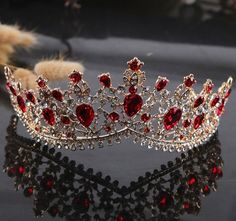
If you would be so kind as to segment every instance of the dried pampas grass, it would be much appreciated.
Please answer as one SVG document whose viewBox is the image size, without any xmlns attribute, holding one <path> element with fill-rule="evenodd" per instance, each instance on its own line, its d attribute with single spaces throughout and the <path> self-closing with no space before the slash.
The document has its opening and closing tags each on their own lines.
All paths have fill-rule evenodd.
<svg viewBox="0 0 236 221">
<path fill-rule="evenodd" d="M 8 25 L 0 24 L 0 44 L 9 44 L 15 46 L 20 45 L 18 46 L 29 47 L 37 43 L 37 40 L 33 33 L 21 30 L 20 29 L 18 26 L 12 26 Z"/>
<path fill-rule="evenodd" d="M 17 81 L 21 82 L 23 88 L 28 89 L 35 89 L 37 85 L 36 83 L 37 77 L 33 72 L 27 69 L 21 68 L 19 68 L 15 70 L 13 74 L 16 80 Z"/>
<path fill-rule="evenodd" d="M 81 63 L 68 61 L 58 60 L 54 59 L 52 60 L 48 60 L 42 61 L 36 64 L 34 68 L 34 72 L 35 71 L 37 75 L 41 75 L 48 79 L 49 80 L 60 80 L 65 79 L 68 75 L 70 73 L 74 71 L 74 70 L 82 72 L 84 71 L 84 67 Z"/>
</svg>

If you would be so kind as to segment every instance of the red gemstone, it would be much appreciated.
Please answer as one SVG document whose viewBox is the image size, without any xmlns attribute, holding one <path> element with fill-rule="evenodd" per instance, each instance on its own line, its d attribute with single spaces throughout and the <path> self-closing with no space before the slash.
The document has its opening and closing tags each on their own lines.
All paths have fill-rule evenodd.
<svg viewBox="0 0 236 221">
<path fill-rule="evenodd" d="M 20 96 L 17 96 L 17 102 L 19 106 L 19 107 L 22 111 L 23 112 L 25 113 L 27 109 L 26 106 L 25 102 L 22 96 L 18 95 Z"/>
<path fill-rule="evenodd" d="M 221 105 L 217 108 L 216 112 L 217 116 L 221 116 L 224 110 L 225 102 L 225 101 L 223 98 Z"/>
<path fill-rule="evenodd" d="M 144 133 L 149 133 L 150 131 L 149 127 L 145 127 L 144 129 Z"/>
<path fill-rule="evenodd" d="M 126 221 L 124 216 L 122 215 L 120 215 L 117 217 L 117 221 Z"/>
<path fill-rule="evenodd" d="M 110 126 L 106 126 L 105 128 L 104 126 L 104 130 L 107 132 L 110 132 L 111 131 L 111 127 Z"/>
<path fill-rule="evenodd" d="M 126 114 L 130 117 L 134 116 L 136 114 L 141 110 L 143 103 L 142 97 L 137 94 L 128 94 L 130 95 L 126 95 L 124 101 L 124 109 Z"/>
<path fill-rule="evenodd" d="M 6 84 L 7 89 L 11 91 L 11 92 L 15 97 L 17 95 L 16 91 L 12 85 L 8 82 Z"/>
<path fill-rule="evenodd" d="M 188 178 L 187 182 L 189 186 L 192 186 L 197 183 L 197 180 L 195 176 L 194 175 L 190 175 Z"/>
<path fill-rule="evenodd" d="M 18 170 L 19 174 L 24 174 L 25 172 L 25 167 L 21 166 L 19 166 Z"/>
<path fill-rule="evenodd" d="M 69 117 L 65 116 L 61 116 L 61 121 L 62 123 L 67 125 L 71 123 L 71 121 Z"/>
<path fill-rule="evenodd" d="M 70 74 L 69 79 L 75 84 L 79 83 L 80 82 L 82 78 L 82 74 L 79 72 L 72 72 L 74 73 Z"/>
<path fill-rule="evenodd" d="M 158 81 L 157 81 L 155 85 L 156 90 L 159 91 L 160 91 L 165 88 L 167 84 L 169 81 L 166 79 L 162 79 Z"/>
<path fill-rule="evenodd" d="M 141 115 L 141 120 L 145 122 L 149 121 L 151 117 L 150 114 L 145 113 Z"/>
<path fill-rule="evenodd" d="M 213 83 L 209 83 L 208 85 L 207 83 L 206 90 L 206 91 L 208 94 L 211 93 L 212 89 L 213 89 L 214 85 Z"/>
<path fill-rule="evenodd" d="M 189 76 L 187 77 L 186 78 L 184 82 L 185 86 L 190 87 L 197 81 L 193 78 L 195 77 Z"/>
<path fill-rule="evenodd" d="M 35 104 L 36 103 L 36 99 L 33 94 L 32 92 L 27 92 L 26 95 L 27 101 L 28 99 L 31 103 Z"/>
<path fill-rule="evenodd" d="M 44 80 L 40 78 L 40 80 L 39 78 L 37 82 L 39 87 L 43 88 L 47 85 L 46 84 L 45 80 Z"/>
<path fill-rule="evenodd" d="M 194 104 L 194 108 L 198 107 L 204 102 L 204 98 L 201 96 L 200 96 L 195 100 Z"/>
<path fill-rule="evenodd" d="M 137 87 L 136 87 L 133 85 L 129 87 L 129 91 L 131 94 L 135 94 L 137 91 Z"/>
<path fill-rule="evenodd" d="M 213 107 L 218 103 L 220 99 L 219 96 L 216 96 L 211 102 L 211 107 Z"/>
<path fill-rule="evenodd" d="M 202 124 L 204 121 L 204 114 L 200 114 L 202 115 L 198 115 L 194 120 L 194 129 L 198 129 Z"/>
<path fill-rule="evenodd" d="M 182 115 L 182 111 L 180 109 L 176 107 L 172 107 L 168 112 L 168 113 L 165 114 L 164 119 L 164 125 L 166 129 L 166 130 L 170 130 L 171 129 L 178 124 L 179 120 L 180 120 Z"/>
<path fill-rule="evenodd" d="M 77 105 L 76 111 L 76 115 L 78 119 L 83 126 L 88 127 L 90 126 L 94 118 L 94 111 L 92 107 L 93 106 L 91 106 L 87 104 L 82 104 L 78 106 Z"/>
<path fill-rule="evenodd" d="M 190 207 L 190 206 L 189 202 L 184 202 L 183 205 L 184 210 L 185 209 L 189 209 Z"/>
<path fill-rule="evenodd" d="M 108 116 L 110 120 L 114 122 L 119 120 L 119 114 L 115 112 L 113 112 L 108 115 Z"/>
<path fill-rule="evenodd" d="M 133 58 L 135 59 L 130 60 L 128 63 L 129 68 L 133 71 L 136 71 L 140 70 L 144 63 L 139 60 L 138 58 Z"/>
<path fill-rule="evenodd" d="M 42 113 L 44 118 L 47 122 L 48 124 L 52 126 L 56 123 L 55 116 L 53 110 L 52 110 L 49 108 L 44 108 Z"/>
<path fill-rule="evenodd" d="M 231 94 L 231 88 L 229 89 L 228 90 L 225 95 L 225 99 L 227 99 Z"/>
<path fill-rule="evenodd" d="M 163 191 L 161 192 L 160 193 L 157 198 L 157 203 L 158 207 L 161 211 L 165 211 L 172 206 L 174 202 L 173 197 L 168 193 Z"/>
<path fill-rule="evenodd" d="M 210 189 L 208 185 L 205 185 L 202 190 L 205 195 L 209 194 L 210 193 Z"/>
<path fill-rule="evenodd" d="M 185 128 L 189 127 L 191 123 L 191 120 L 187 120 L 189 119 L 186 120 L 182 122 L 184 123 L 182 123 Z"/>
<path fill-rule="evenodd" d="M 41 185 L 47 190 L 51 190 L 53 188 L 54 184 L 54 178 L 51 176 L 46 176 L 42 181 Z"/>
<path fill-rule="evenodd" d="M 52 92 L 52 96 L 57 100 L 61 102 L 63 101 L 63 97 L 62 93 L 58 90 L 53 90 Z"/>
<path fill-rule="evenodd" d="M 31 196 L 33 193 L 33 187 L 29 187 L 26 189 L 28 196 Z"/>
<path fill-rule="evenodd" d="M 79 209 L 84 210 L 88 210 L 90 206 L 90 200 L 88 194 L 84 192 L 81 193 L 77 196 L 74 198 L 72 202 L 74 206 L 75 206 Z"/>
<path fill-rule="evenodd" d="M 108 74 L 102 74 L 98 77 L 100 82 L 104 87 L 105 87 L 109 88 L 111 86 L 111 82 L 110 75 Z"/>
</svg>

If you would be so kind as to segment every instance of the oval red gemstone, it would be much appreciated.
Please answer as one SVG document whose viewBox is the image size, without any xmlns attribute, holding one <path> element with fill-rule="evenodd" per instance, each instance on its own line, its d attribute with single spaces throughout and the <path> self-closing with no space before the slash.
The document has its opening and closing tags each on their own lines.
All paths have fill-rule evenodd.
<svg viewBox="0 0 236 221">
<path fill-rule="evenodd" d="M 159 91 L 160 91 L 165 88 L 167 84 L 169 81 L 166 79 L 162 79 L 158 81 L 157 81 L 155 85 L 156 90 Z"/>
<path fill-rule="evenodd" d="M 221 105 L 217 108 L 216 112 L 217 116 L 221 116 L 224 110 L 225 102 L 225 101 L 223 98 Z"/>
<path fill-rule="evenodd" d="M 182 111 L 180 109 L 176 107 L 172 107 L 168 112 L 168 113 L 165 114 L 164 119 L 164 125 L 166 129 L 166 130 L 170 130 L 171 129 L 178 124 L 179 120 L 180 120 L 182 115 Z"/>
<path fill-rule="evenodd" d="M 137 91 L 137 87 L 136 87 L 133 85 L 129 87 L 129 91 L 131 94 L 135 94 Z"/>
<path fill-rule="evenodd" d="M 161 211 L 165 211 L 172 206 L 174 202 L 173 197 L 168 193 L 163 191 L 161 192 L 160 192 L 157 198 L 157 203 L 158 207 Z"/>
<path fill-rule="evenodd" d="M 198 115 L 194 120 L 194 126 L 193 124 L 194 128 L 194 129 L 198 129 L 202 124 L 204 121 L 204 114 L 200 114 L 202 115 Z"/>
<path fill-rule="evenodd" d="M 117 217 L 117 221 L 126 221 L 124 216 L 122 215 L 120 215 Z"/>
<path fill-rule="evenodd" d="M 79 83 L 81 81 L 82 77 L 81 73 L 79 72 L 72 72 L 74 73 L 70 74 L 69 79 L 75 84 Z"/>
<path fill-rule="evenodd" d="M 211 102 L 211 107 L 213 107 L 218 103 L 220 99 L 219 96 L 216 96 Z"/>
<path fill-rule="evenodd" d="M 63 101 L 63 97 L 62 93 L 58 90 L 53 90 L 52 92 L 52 96 L 57 100 L 61 102 Z"/>
<path fill-rule="evenodd" d="M 114 122 L 119 120 L 119 114 L 115 112 L 113 112 L 108 115 L 108 116 L 110 120 Z"/>
<path fill-rule="evenodd" d="M 195 100 L 194 104 L 194 108 L 198 107 L 204 102 L 204 98 L 201 96 L 200 96 Z"/>
<path fill-rule="evenodd" d="M 151 117 L 150 114 L 145 113 L 141 115 L 141 120 L 145 122 L 149 121 Z"/>
<path fill-rule="evenodd" d="M 189 186 L 191 186 L 197 183 L 197 180 L 195 176 L 193 175 L 189 175 L 187 182 Z"/>
<path fill-rule="evenodd" d="M 78 119 L 83 126 L 88 127 L 90 126 L 94 118 L 94 111 L 92 107 L 93 106 L 91 106 L 87 104 L 82 104 L 78 106 L 77 105 L 76 111 L 76 115 Z"/>
<path fill-rule="evenodd" d="M 231 88 L 229 89 L 228 90 L 225 95 L 225 99 L 229 97 L 231 94 Z"/>
<path fill-rule="evenodd" d="M 99 76 L 99 80 L 101 84 L 105 87 L 109 88 L 111 85 L 111 80 L 109 74 L 102 74 Z"/>
<path fill-rule="evenodd" d="M 126 95 L 124 101 L 124 110 L 126 114 L 130 117 L 134 116 L 136 114 L 141 110 L 143 103 L 142 97 L 137 94 L 128 94 L 130 95 Z"/>
<path fill-rule="evenodd" d="M 8 82 L 6 84 L 7 89 L 11 91 L 11 92 L 15 97 L 17 94 L 15 88 Z"/>
<path fill-rule="evenodd" d="M 24 174 L 25 172 L 25 167 L 21 166 L 19 166 L 18 170 L 19 174 Z"/>
<path fill-rule="evenodd" d="M 17 96 L 17 101 L 18 105 L 21 110 L 21 111 L 25 113 L 27 109 L 26 106 L 25 102 L 22 96 L 18 95 L 20 96 Z"/>
<path fill-rule="evenodd" d="M 65 116 L 61 116 L 61 121 L 62 123 L 67 125 L 71 123 L 71 121 L 69 117 Z"/>
<path fill-rule="evenodd" d="M 210 189 L 208 185 L 205 185 L 202 190 L 205 195 L 209 194 L 210 193 Z"/>
<path fill-rule="evenodd" d="M 185 86 L 190 87 L 196 82 L 194 78 L 189 76 L 189 77 L 186 78 L 184 82 Z"/>
<path fill-rule="evenodd" d="M 39 87 L 44 88 L 46 86 L 46 82 L 42 79 L 39 79 L 37 82 Z"/>
<path fill-rule="evenodd" d="M 189 127 L 191 123 L 191 120 L 187 120 L 189 119 L 186 120 L 182 122 L 184 123 L 182 123 L 185 128 Z"/>
<path fill-rule="evenodd" d="M 190 206 L 189 202 L 184 202 L 183 205 L 184 210 L 185 209 L 189 209 L 190 207 Z"/>
<path fill-rule="evenodd" d="M 42 112 L 44 118 L 48 124 L 52 126 L 56 123 L 55 116 L 53 110 L 52 110 L 49 108 L 44 108 Z"/>
<path fill-rule="evenodd" d="M 32 92 L 27 92 L 26 95 L 27 101 L 28 99 L 31 103 L 35 104 L 36 103 L 36 99 L 33 94 Z"/>
<path fill-rule="evenodd" d="M 214 85 L 213 83 L 209 83 L 206 87 L 206 91 L 207 93 L 211 93 L 212 89 L 213 89 Z"/>
</svg>

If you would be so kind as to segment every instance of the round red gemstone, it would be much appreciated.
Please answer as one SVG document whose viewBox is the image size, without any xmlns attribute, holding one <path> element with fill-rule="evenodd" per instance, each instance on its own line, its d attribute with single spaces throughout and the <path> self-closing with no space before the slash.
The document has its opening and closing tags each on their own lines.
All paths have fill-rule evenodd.
<svg viewBox="0 0 236 221">
<path fill-rule="evenodd" d="M 150 114 L 146 113 L 145 113 L 141 115 L 141 120 L 145 122 L 149 121 L 151 117 Z"/>
<path fill-rule="evenodd" d="M 185 128 L 189 127 L 191 123 L 191 120 L 186 119 L 186 120 L 182 122 L 184 123 L 182 123 Z"/>
<path fill-rule="evenodd" d="M 166 79 L 162 79 L 158 81 L 157 81 L 155 85 L 156 90 L 159 91 L 160 91 L 165 88 L 167 84 L 169 81 Z"/>
<path fill-rule="evenodd" d="M 205 195 L 206 193 L 206 195 L 210 193 L 210 189 L 208 185 L 205 185 L 202 190 Z"/>
<path fill-rule="evenodd" d="M 11 91 L 11 92 L 15 97 L 17 94 L 15 88 L 8 82 L 6 84 L 7 89 Z"/>
<path fill-rule="evenodd" d="M 109 88 L 111 86 L 111 82 L 110 75 L 108 74 L 102 74 L 99 76 L 99 80 L 101 84 L 105 87 Z"/>
<path fill-rule="evenodd" d="M 39 79 L 38 82 L 37 82 L 39 87 L 44 88 L 46 86 L 46 82 L 42 79 Z"/>
<path fill-rule="evenodd" d="M 94 118 L 94 111 L 92 107 L 88 104 L 82 104 L 78 106 L 77 105 L 76 111 L 76 115 L 78 119 L 83 126 L 88 127 L 90 126 Z"/>
<path fill-rule="evenodd" d="M 63 97 L 62 93 L 58 90 L 53 90 L 52 92 L 52 96 L 57 100 L 61 102 L 63 101 Z"/>
<path fill-rule="evenodd" d="M 31 103 L 35 104 L 36 103 L 36 99 L 32 92 L 27 92 L 26 95 L 27 101 L 28 99 Z"/>
<path fill-rule="evenodd" d="M 62 123 L 67 125 L 71 123 L 71 121 L 69 117 L 65 116 L 61 116 L 61 121 Z"/>
<path fill-rule="evenodd" d="M 224 110 L 225 102 L 224 104 L 225 100 L 223 98 L 221 105 L 217 108 L 216 112 L 217 116 L 221 116 Z"/>
<path fill-rule="evenodd" d="M 126 95 L 124 101 L 124 109 L 126 114 L 130 117 L 134 116 L 136 114 L 141 110 L 143 103 L 142 97 L 137 94 L 128 94 L 130 95 Z"/>
<path fill-rule="evenodd" d="M 82 77 L 81 73 L 79 72 L 72 72 L 74 73 L 70 74 L 69 79 L 75 84 L 79 83 L 81 81 Z"/>
<path fill-rule="evenodd" d="M 137 91 L 137 87 L 136 87 L 133 85 L 129 87 L 129 91 L 131 94 L 135 94 Z"/>
<path fill-rule="evenodd" d="M 195 100 L 194 104 L 194 108 L 198 107 L 204 102 L 204 98 L 201 96 L 200 96 Z"/>
<path fill-rule="evenodd" d="M 31 195 L 33 194 L 33 187 L 28 187 L 27 190 L 28 194 Z"/>
<path fill-rule="evenodd" d="M 119 120 L 119 114 L 115 112 L 113 112 L 108 115 L 108 116 L 110 120 L 114 122 Z"/>
<path fill-rule="evenodd" d="M 26 106 L 25 102 L 22 96 L 18 95 L 17 97 L 17 101 L 18 105 L 21 110 L 21 111 L 25 113 L 27 109 Z"/>
<path fill-rule="evenodd" d="M 229 89 L 228 90 L 225 95 L 225 99 L 227 99 L 231 94 L 231 88 Z"/>
<path fill-rule="evenodd" d="M 122 215 L 120 215 L 117 217 L 117 221 L 126 221 L 124 216 Z"/>
<path fill-rule="evenodd" d="M 56 123 L 55 116 L 53 110 L 49 109 L 51 108 L 46 108 L 44 109 L 43 109 L 42 113 L 44 118 L 48 124 L 52 126 Z"/>
<path fill-rule="evenodd" d="M 164 125 L 167 131 L 168 130 L 169 130 L 176 126 L 181 118 L 182 114 L 182 112 L 179 108 L 175 107 L 173 107 L 168 111 L 169 112 L 165 114 L 164 119 Z"/>
<path fill-rule="evenodd" d="M 193 186 L 194 185 L 197 183 L 197 180 L 195 176 L 193 175 L 189 175 L 187 182 L 189 186 Z"/>
<path fill-rule="evenodd" d="M 198 129 L 202 124 L 204 121 L 204 114 L 203 114 L 196 116 L 196 118 L 194 120 L 194 125 L 193 123 L 194 129 Z"/>
<path fill-rule="evenodd" d="M 25 167 L 21 166 L 19 166 L 18 170 L 19 174 L 24 174 L 25 172 Z"/>
<path fill-rule="evenodd" d="M 194 79 L 194 78 L 189 76 L 189 77 L 186 78 L 184 82 L 185 86 L 190 87 L 197 81 Z"/>
<path fill-rule="evenodd" d="M 211 102 L 211 107 L 213 107 L 218 103 L 220 99 L 219 96 L 216 96 Z"/>
</svg>

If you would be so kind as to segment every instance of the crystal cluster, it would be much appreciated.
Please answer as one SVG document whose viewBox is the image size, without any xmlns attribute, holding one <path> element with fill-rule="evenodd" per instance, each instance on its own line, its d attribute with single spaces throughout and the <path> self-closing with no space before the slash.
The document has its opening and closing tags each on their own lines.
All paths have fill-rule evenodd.
<svg viewBox="0 0 236 221">
<path fill-rule="evenodd" d="M 63 91 L 57 88 L 50 88 L 46 79 L 39 77 L 37 81 L 38 87 L 38 91 L 27 90 L 23 89 L 20 83 L 16 82 L 9 68 L 5 68 L 5 72 L 7 80 L 7 88 L 11 96 L 11 100 L 14 108 L 32 136 L 48 143 L 59 147 L 63 146 L 72 150 L 88 148 L 93 149 L 96 145 L 102 147 L 105 141 L 109 146 L 114 142 L 120 143 L 123 137 L 131 137 L 135 143 L 139 142 L 143 145 L 147 145 L 150 148 L 173 151 L 185 151 L 207 141 L 217 129 L 220 117 L 223 114 L 225 105 L 231 93 L 232 81 L 231 77 L 221 85 L 217 92 L 212 91 L 214 86 L 211 80 L 208 79 L 204 84 L 200 93 L 196 93 L 193 88 L 196 81 L 193 74 L 186 76 L 181 84 L 171 93 L 167 88 L 170 81 L 165 77 L 159 75 L 153 87 L 145 86 L 146 74 L 141 69 L 144 64 L 137 57 L 128 62 L 128 67 L 123 74 L 123 83 L 115 88 L 112 84 L 111 74 L 107 73 L 103 73 L 98 76 L 98 81 L 101 86 L 93 96 L 90 92 L 90 88 L 87 82 L 85 81 L 82 73 L 75 71 L 69 74 L 68 78 L 69 82 L 68 89 Z"/>
</svg>

